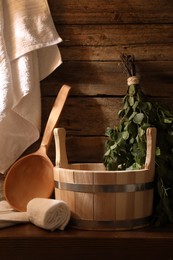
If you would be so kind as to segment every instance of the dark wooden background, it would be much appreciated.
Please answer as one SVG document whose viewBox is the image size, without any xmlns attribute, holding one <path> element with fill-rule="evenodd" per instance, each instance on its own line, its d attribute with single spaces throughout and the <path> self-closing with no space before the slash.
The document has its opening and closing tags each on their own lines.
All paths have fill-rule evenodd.
<svg viewBox="0 0 173 260">
<path fill-rule="evenodd" d="M 120 53 L 132 54 L 135 56 L 137 69 L 141 79 L 141 86 L 144 92 L 150 97 L 170 105 L 173 110 L 173 0 L 129 0 L 94 0 L 90 1 L 86 0 L 49 0 L 50 10 L 58 32 L 64 41 L 59 46 L 62 56 L 63 64 L 59 67 L 48 77 L 41 82 L 42 104 L 42 131 L 43 131 L 50 111 L 56 96 L 60 88 L 64 84 L 68 84 L 73 88 L 64 109 L 58 126 L 66 128 L 67 134 L 67 150 L 69 162 L 98 162 L 102 161 L 104 149 L 105 137 L 105 131 L 107 127 L 116 125 L 119 119 L 117 113 L 122 105 L 122 99 L 126 92 L 127 88 L 126 82 L 127 76 L 123 73 L 120 64 Z M 54 140 L 52 140 L 49 155 L 53 161 L 55 155 L 54 144 Z M 38 142 L 28 149 L 33 150 L 38 144 Z"/>
</svg>

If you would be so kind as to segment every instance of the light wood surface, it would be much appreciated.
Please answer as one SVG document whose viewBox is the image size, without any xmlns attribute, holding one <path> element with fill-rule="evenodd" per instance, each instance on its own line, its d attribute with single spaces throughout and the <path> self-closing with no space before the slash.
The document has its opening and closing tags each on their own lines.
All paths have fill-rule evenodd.
<svg viewBox="0 0 173 260">
<path fill-rule="evenodd" d="M 106 171 L 104 165 L 95 163 L 91 164 L 87 163 L 75 164 L 68 164 L 68 161 L 66 151 L 66 132 L 64 128 L 56 128 L 54 131 L 56 150 L 56 165 L 54 168 L 55 190 L 55 198 L 64 200 L 70 207 L 72 214 L 70 225 L 74 227 L 89 230 L 121 230 L 137 228 L 148 225 L 151 221 L 151 217 L 153 213 L 153 184 L 155 173 L 155 156 L 156 134 L 156 128 L 148 128 L 146 133 L 147 137 L 147 145 L 145 167 L 140 170 L 112 171 Z"/>
<path fill-rule="evenodd" d="M 62 110 L 64 106 L 70 90 L 70 87 L 66 85 L 63 85 L 60 90 L 55 101 L 49 116 L 45 129 L 41 143 L 39 149 L 35 152 L 25 156 L 16 161 L 11 167 L 8 171 L 4 183 L 4 194 L 5 198 L 10 204 L 13 208 L 19 211 L 26 211 L 26 208 L 29 201 L 34 198 L 50 198 L 53 192 L 54 188 L 53 165 L 50 159 L 47 155 L 48 148 L 52 138 L 54 128 L 59 120 Z"/>
</svg>

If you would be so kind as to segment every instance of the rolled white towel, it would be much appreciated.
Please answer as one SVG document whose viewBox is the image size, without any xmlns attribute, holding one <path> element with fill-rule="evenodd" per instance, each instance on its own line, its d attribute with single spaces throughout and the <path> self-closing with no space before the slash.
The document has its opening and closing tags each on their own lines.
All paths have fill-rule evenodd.
<svg viewBox="0 0 173 260">
<path fill-rule="evenodd" d="M 60 200 L 41 198 L 35 198 L 31 200 L 30 200 L 28 204 L 27 205 L 27 213 L 30 221 L 35 225 L 42 228 L 53 231 L 56 229 L 64 230 L 70 219 L 71 214 L 70 210 L 68 206 L 64 201 Z"/>
</svg>

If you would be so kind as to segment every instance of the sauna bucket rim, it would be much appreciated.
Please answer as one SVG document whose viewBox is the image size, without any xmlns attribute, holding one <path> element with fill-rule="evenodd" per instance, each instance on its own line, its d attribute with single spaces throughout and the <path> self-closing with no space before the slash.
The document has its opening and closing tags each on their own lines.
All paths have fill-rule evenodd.
<svg viewBox="0 0 173 260">
<path fill-rule="evenodd" d="M 93 165 L 100 166 L 104 166 L 104 164 L 102 163 L 73 163 L 69 164 L 68 161 L 67 157 L 65 140 L 66 136 L 66 132 L 65 128 L 55 128 L 54 130 L 54 134 L 56 145 L 56 159 L 55 168 L 57 168 L 60 170 L 64 170 L 80 172 L 82 169 L 82 171 L 93 172 L 93 169 L 83 169 L 85 168 L 80 169 L 76 169 L 75 166 L 80 166 L 78 165 L 85 166 L 95 166 Z M 156 135 L 157 131 L 155 127 L 150 127 L 146 129 L 147 143 L 147 148 L 146 155 L 145 164 L 143 168 L 139 169 L 113 170 L 107 170 L 105 167 L 105 170 L 94 169 L 94 172 L 99 173 L 97 172 L 103 173 L 107 172 L 112 173 L 117 173 L 125 174 L 130 173 L 128 174 L 134 173 L 132 174 L 138 173 L 142 173 L 150 171 L 154 172 L 155 168 L 155 160 L 153 164 L 153 158 L 156 158 L 155 157 Z"/>
</svg>

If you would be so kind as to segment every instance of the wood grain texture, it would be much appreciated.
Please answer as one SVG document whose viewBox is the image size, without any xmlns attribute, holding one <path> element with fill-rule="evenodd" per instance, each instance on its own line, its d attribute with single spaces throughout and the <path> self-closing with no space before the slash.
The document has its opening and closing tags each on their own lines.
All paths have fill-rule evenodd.
<svg viewBox="0 0 173 260">
<path fill-rule="evenodd" d="M 173 111 L 173 53 L 172 49 L 173 35 L 173 18 L 172 14 L 173 10 L 173 2 L 169 0 L 164 1 L 160 0 L 147 1 L 137 0 L 126 1 L 116 0 L 94 0 L 89 2 L 86 0 L 48 0 L 50 10 L 57 30 L 64 41 L 59 46 L 64 63 L 45 79 L 41 81 L 42 109 L 42 133 L 46 122 L 47 118 L 60 87 L 64 84 L 68 84 L 73 88 L 64 109 L 58 126 L 66 128 L 67 132 L 67 151 L 70 161 L 85 162 L 98 162 L 102 161 L 104 150 L 104 143 L 106 139 L 104 134 L 107 127 L 116 125 L 119 121 L 118 112 L 122 105 L 122 100 L 127 90 L 127 76 L 124 74 L 120 65 L 120 53 L 126 53 L 135 55 L 137 71 L 140 76 L 140 82 L 142 89 L 148 97 L 160 102 L 168 104 Z M 49 153 L 53 161 L 55 156 L 53 139 Z M 29 149 L 34 149 L 38 142 Z"/>
<path fill-rule="evenodd" d="M 69 98 L 63 111 L 58 126 L 63 127 L 67 130 L 68 135 L 93 136 L 103 136 L 107 127 L 113 127 L 119 123 L 119 119 L 118 112 L 122 107 L 123 102 L 122 97 L 106 97 L 108 98 L 92 97 L 87 98 L 83 96 L 81 97 Z M 51 104 L 55 98 L 44 98 L 43 101 L 44 106 L 42 111 L 46 118 L 48 117 L 48 112 L 51 108 Z M 173 98 L 151 98 L 150 100 L 154 102 L 158 102 L 164 104 L 169 105 L 169 107 L 173 108 Z M 46 123 L 46 119 L 43 123 L 44 124 Z"/>
<path fill-rule="evenodd" d="M 93 0 L 91 3 L 86 0 L 77 0 L 79 1 L 71 0 L 59 0 L 57 5 L 57 0 L 49 0 L 50 8 L 52 12 L 53 17 L 55 21 L 61 24 L 113 24 L 136 23 L 143 23 L 141 24 L 150 23 L 172 23 L 173 21 L 172 13 L 173 9 L 172 3 L 170 0 L 164 1 L 160 0 L 148 1 L 150 0 L 143 1 L 133 0 L 129 1 L 113 0 L 109 1 L 103 0 Z"/>
<path fill-rule="evenodd" d="M 172 43 L 173 38 L 172 31 L 172 24 L 129 24 L 124 25 L 57 25 L 57 28 L 61 36 L 64 40 L 64 45 L 69 46 L 78 46 L 82 45 L 93 46 L 117 45 L 128 44 L 152 44 L 156 43 L 160 44 L 167 43 L 165 44 Z"/>
<path fill-rule="evenodd" d="M 120 54 L 124 52 L 127 53 L 132 53 L 136 58 L 136 60 L 143 61 L 173 61 L 172 43 L 168 44 L 169 43 L 158 44 L 160 43 L 150 44 L 145 44 L 141 45 L 135 44 L 131 44 L 129 45 L 127 41 L 125 44 L 121 45 L 113 45 L 105 46 L 107 45 L 99 46 L 89 46 L 91 45 L 86 46 L 82 45 L 83 46 L 66 46 L 61 44 L 60 47 L 61 52 L 63 59 L 63 61 L 87 61 L 88 59 L 91 61 L 103 61 L 101 62 L 110 61 L 114 61 L 112 62 L 118 61 L 119 63 L 120 58 Z"/>
<path fill-rule="evenodd" d="M 42 81 L 42 95 L 45 96 L 55 95 L 60 88 L 56 86 L 60 86 L 66 82 L 66 83 L 72 86 L 72 95 L 80 96 L 84 95 L 88 101 L 89 100 L 87 96 L 97 96 L 99 95 L 106 99 L 105 95 L 114 96 L 116 99 L 116 96 L 122 96 L 126 94 L 127 88 L 127 76 L 122 72 L 122 68 L 119 61 L 112 62 L 108 61 L 104 62 L 99 61 L 95 62 L 83 61 L 71 61 L 69 62 L 65 62 L 55 71 L 49 77 Z M 171 61 L 148 61 L 140 62 L 136 61 L 137 72 L 140 77 L 141 86 L 143 90 L 148 96 L 152 96 L 171 97 L 173 93 L 173 62 Z"/>
<path fill-rule="evenodd" d="M 58 128 L 56 131 L 55 139 L 58 162 L 54 168 L 55 192 L 55 199 L 65 199 L 65 202 L 69 205 L 73 205 L 70 207 L 72 214 L 72 221 L 70 221 L 69 225 L 80 229 L 91 230 L 123 230 L 140 228 L 150 224 L 149 216 L 153 214 L 152 206 L 153 204 L 153 187 L 150 187 L 142 189 L 140 187 L 141 183 L 145 185 L 154 181 L 155 160 L 156 128 L 151 128 L 147 130 L 147 149 L 145 166 L 142 170 L 128 171 L 112 171 L 108 173 L 103 163 L 99 163 L 67 164 L 63 165 L 63 161 L 66 161 L 67 155 L 64 146 L 66 140 L 63 128 Z M 67 192 L 71 192 L 72 196 L 66 197 Z M 147 205 L 146 207 L 145 199 L 148 198 Z"/>
<path fill-rule="evenodd" d="M 87 231 L 81 231 L 68 228 L 64 231 L 58 231 L 51 232 L 38 228 L 31 224 L 26 224 L 8 228 L 2 229 L 0 233 L 0 244 L 1 242 L 0 258 L 4 260 L 12 259 L 16 260 L 43 259 L 57 260 L 56 259 L 86 260 L 90 259 L 94 260 L 99 257 L 100 260 L 115 259 L 125 260 L 130 259 L 139 260 L 154 259 L 171 260 L 173 257 L 172 249 L 173 233 L 173 228 L 169 226 L 164 228 L 157 229 L 148 227 L 134 232 L 128 231 L 119 232 Z"/>
</svg>

